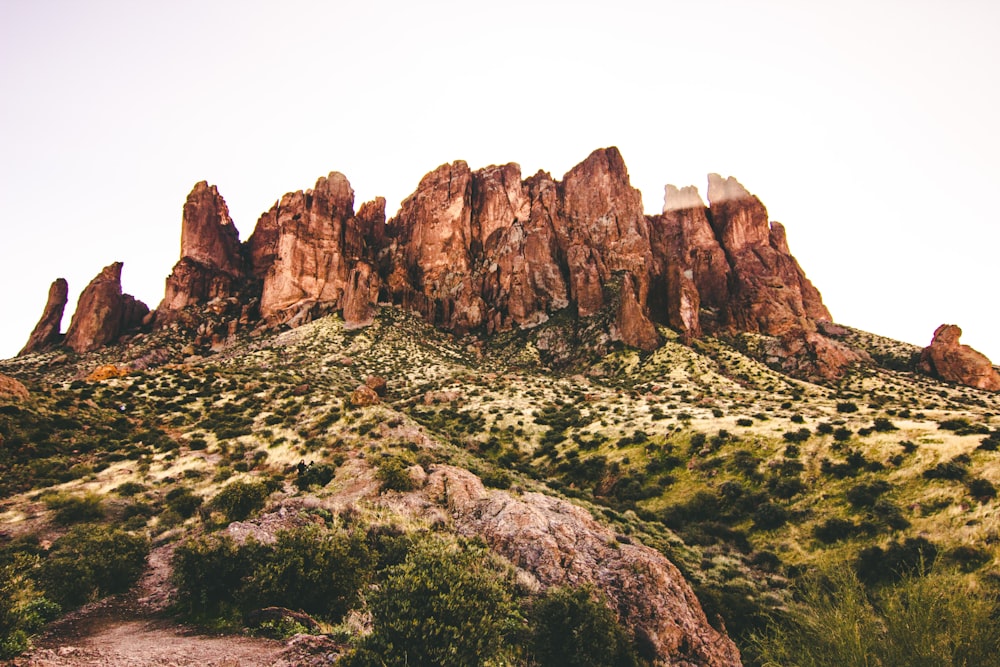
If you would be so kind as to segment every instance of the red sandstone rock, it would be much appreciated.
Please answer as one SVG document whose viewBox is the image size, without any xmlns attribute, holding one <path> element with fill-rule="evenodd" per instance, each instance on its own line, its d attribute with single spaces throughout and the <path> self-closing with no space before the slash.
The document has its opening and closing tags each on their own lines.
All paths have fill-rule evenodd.
<svg viewBox="0 0 1000 667">
<path fill-rule="evenodd" d="M 355 407 L 363 407 L 373 405 L 379 403 L 379 397 L 375 390 L 367 385 L 360 385 L 351 393 L 349 400 L 350 404 Z"/>
<path fill-rule="evenodd" d="M 590 583 L 606 595 L 626 626 L 656 653 L 655 664 L 718 666 L 740 666 L 739 651 L 731 640 L 710 626 L 693 592 L 677 568 L 659 552 L 648 547 L 617 539 L 611 531 L 597 523 L 586 510 L 552 497 L 530 492 L 517 497 L 503 491 L 487 490 L 475 475 L 455 467 L 435 465 L 421 493 L 446 507 L 459 532 L 467 536 L 477 536 L 519 568 L 531 574 L 544 587 Z"/>
<path fill-rule="evenodd" d="M 351 270 L 346 283 L 342 307 L 342 313 L 345 325 L 349 330 L 367 326 L 373 322 L 376 313 L 380 284 L 378 275 L 368 262 L 359 261 Z"/>
<path fill-rule="evenodd" d="M 318 315 L 342 308 L 348 281 L 359 259 L 375 257 L 374 244 L 383 234 L 384 200 L 378 200 L 362 207 L 362 215 L 354 216 L 354 193 L 346 177 L 338 172 L 331 172 L 327 177 L 319 179 L 312 190 L 287 194 L 262 219 L 247 245 L 253 275 L 262 275 L 264 280 L 260 309 L 261 316 L 270 323 L 301 324 Z"/>
<path fill-rule="evenodd" d="M 8 402 L 21 401 L 29 398 L 29 393 L 24 384 L 17 380 L 8 376 L 0 374 L 0 401 Z"/>
<path fill-rule="evenodd" d="M 484 327 L 490 332 L 516 325 L 531 327 L 545 320 L 550 312 L 574 305 L 579 316 L 593 315 L 605 308 L 604 290 L 615 272 L 628 271 L 635 307 L 627 309 L 629 324 L 618 329 L 625 343 L 648 348 L 655 333 L 646 308 L 652 254 L 639 193 L 629 184 L 627 171 L 616 148 L 596 151 L 557 183 L 543 172 L 523 182 L 517 164 L 489 167 L 473 173 L 463 161 L 441 166 L 422 180 L 416 192 L 403 203 L 399 215 L 388 224 L 392 243 L 386 281 L 392 301 L 413 309 L 443 328 L 462 332 Z"/>
<path fill-rule="evenodd" d="M 203 181 L 196 184 L 188 197 L 183 209 L 180 259 L 167 279 L 164 298 L 157 310 L 157 319 L 162 322 L 171 319 L 171 314 L 186 307 L 233 295 L 236 282 L 244 275 L 238 232 L 230 217 L 227 205 L 215 186 Z"/>
<path fill-rule="evenodd" d="M 1000 374 L 987 357 L 970 347 L 959 343 L 962 331 L 957 325 L 943 324 L 936 329 L 931 344 L 921 352 L 918 368 L 925 373 L 944 380 L 990 391 L 1000 391 Z"/>
<path fill-rule="evenodd" d="M 50 287 L 46 304 L 41 317 L 36 325 L 23 349 L 19 352 L 19 356 L 47 350 L 61 341 L 61 323 L 68 298 L 68 282 L 62 278 L 57 278 Z"/>
<path fill-rule="evenodd" d="M 784 229 L 779 223 L 769 223 L 766 210 L 758 198 L 750 194 L 733 177 L 725 180 L 713 173 L 709 178 L 710 221 L 731 266 L 732 276 L 728 312 L 729 328 L 736 331 L 758 332 L 778 336 L 815 329 L 808 322 L 832 319 L 822 302 L 819 292 L 810 283 L 794 258 L 789 254 Z"/>
<path fill-rule="evenodd" d="M 234 276 L 241 276 L 243 264 L 240 252 L 239 234 L 229 214 L 227 204 L 214 185 L 209 186 L 205 180 L 195 185 L 183 208 L 181 247 L 181 258 L 187 257 L 201 264 L 219 269 Z"/>
<path fill-rule="evenodd" d="M 65 344 L 79 353 L 93 350 L 116 340 L 122 333 L 138 326 L 149 311 L 145 304 L 130 295 L 122 293 L 120 280 L 122 263 L 116 262 L 106 267 L 88 285 L 81 294 L 69 328 L 66 333 Z"/>
</svg>

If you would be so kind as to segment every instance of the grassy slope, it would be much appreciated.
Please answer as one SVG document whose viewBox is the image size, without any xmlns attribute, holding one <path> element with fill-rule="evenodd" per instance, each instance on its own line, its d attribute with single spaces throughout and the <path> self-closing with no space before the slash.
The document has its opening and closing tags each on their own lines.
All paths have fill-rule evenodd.
<svg viewBox="0 0 1000 667">
<path fill-rule="evenodd" d="M 791 379 L 738 352 L 739 341 L 707 339 L 690 348 L 672 340 L 650 355 L 619 349 L 602 358 L 577 354 L 569 365 L 552 372 L 552 340 L 561 337 L 566 322 L 554 321 L 534 332 L 510 333 L 486 343 L 470 338 L 457 340 L 388 307 L 372 328 L 347 333 L 335 316 L 275 336 L 247 338 L 217 355 L 185 359 L 183 332 L 164 331 L 85 357 L 52 354 L 0 363 L 0 372 L 22 378 L 34 393 L 29 403 L 4 411 L 5 479 L 13 479 L 0 502 L 0 531 L 53 538 L 66 529 L 52 522 L 43 491 L 102 494 L 111 519 L 165 540 L 198 529 L 198 516 L 186 520 L 172 510 L 166 494 L 180 485 L 207 499 L 227 480 L 251 475 L 288 483 L 299 460 L 341 464 L 334 482 L 313 494 L 323 499 L 357 482 L 356 458 L 393 450 L 412 460 L 446 460 L 471 469 L 495 484 L 551 490 L 574 498 L 620 530 L 666 551 L 694 582 L 709 611 L 722 615 L 731 631 L 743 630 L 758 612 L 786 601 L 789 581 L 817 563 L 854 558 L 862 548 L 920 535 L 933 541 L 945 559 L 963 545 L 979 551 L 973 575 L 985 580 L 999 574 L 997 501 L 970 497 L 968 481 L 980 477 L 1000 487 L 1000 454 L 976 449 L 985 436 L 940 429 L 945 420 L 964 419 L 977 430 L 1000 429 L 1000 397 L 884 368 L 859 369 L 833 389 Z M 174 363 L 99 382 L 80 380 L 101 363 L 127 364 L 155 349 L 165 349 Z M 852 330 L 849 339 L 892 368 L 903 368 L 913 350 L 896 342 Z M 359 409 L 349 406 L 350 392 L 371 373 L 387 378 L 390 390 L 383 405 Z M 814 537 L 816 527 L 835 517 L 860 527 L 855 535 L 826 544 Z M 880 481 L 888 483 L 876 508 L 850 504 L 847 490 Z M 927 479 L 926 470 L 964 455 L 965 480 Z M 820 423 L 852 432 L 844 442 L 820 431 Z M 785 433 L 809 429 L 793 451 Z M 864 432 L 884 418 L 899 430 Z M 141 488 L 134 496 L 114 492 L 128 481 Z M 762 504 L 775 507 L 780 520 L 760 515 Z M 856 413 L 837 410 L 845 402 L 858 406 Z M 593 335 L 577 331 L 563 337 Z"/>
</svg>

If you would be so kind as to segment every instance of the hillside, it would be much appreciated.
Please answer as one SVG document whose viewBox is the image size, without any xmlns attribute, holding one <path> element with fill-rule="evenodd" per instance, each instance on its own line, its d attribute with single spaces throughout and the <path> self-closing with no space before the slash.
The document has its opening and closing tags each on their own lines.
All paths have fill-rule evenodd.
<svg viewBox="0 0 1000 667">
<path fill-rule="evenodd" d="M 111 264 L 86 288 L 66 334 L 59 331 L 67 287 L 58 281 L 22 356 L 0 362 L 0 648 L 8 658 L 37 645 L 18 665 L 129 664 L 130 641 L 164 664 L 224 664 L 229 649 L 245 663 L 308 664 L 712 665 L 784 664 L 809 642 L 804 620 L 854 600 L 849 631 L 872 639 L 867 653 L 925 644 L 895 636 L 893 600 L 935 621 L 921 631 L 935 664 L 996 664 L 995 604 L 1000 574 L 996 488 L 1000 483 L 1000 392 L 990 390 L 998 371 L 943 325 L 927 351 L 835 323 L 761 203 L 733 179 L 711 178 L 708 207 L 692 189 L 668 189 L 662 216 L 645 216 L 616 149 L 601 149 L 557 182 L 543 172 L 522 182 L 515 164 L 472 172 L 459 161 L 431 172 L 389 222 L 378 200 L 355 209 L 347 178 L 334 172 L 313 190 L 285 195 L 242 244 L 219 192 L 205 182 L 196 185 L 184 208 L 181 257 L 167 281 L 165 299 L 154 311 L 120 291 L 121 263 Z M 913 601 L 919 591 L 957 607 L 937 609 Z M 878 654 L 882 664 L 912 664 L 912 658 Z"/>
</svg>

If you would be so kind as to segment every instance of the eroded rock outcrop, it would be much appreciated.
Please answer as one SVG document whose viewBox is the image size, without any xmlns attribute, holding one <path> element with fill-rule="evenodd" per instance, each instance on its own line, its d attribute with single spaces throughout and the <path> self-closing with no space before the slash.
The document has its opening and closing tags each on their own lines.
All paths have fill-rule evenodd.
<svg viewBox="0 0 1000 667">
<path fill-rule="evenodd" d="M 64 341 L 67 346 L 80 353 L 94 350 L 116 340 L 124 333 L 141 325 L 149 310 L 145 304 L 128 294 L 122 294 L 121 281 L 122 262 L 115 262 L 102 270 L 88 285 L 81 294 Z"/>
<path fill-rule="evenodd" d="M 312 190 L 286 194 L 261 220 L 262 226 L 247 243 L 252 273 L 264 278 L 259 314 L 269 323 L 305 323 L 314 317 L 341 309 L 352 272 L 362 258 L 372 264 L 377 239 L 381 238 L 384 216 L 384 200 L 362 206 L 362 216 L 354 216 L 354 192 L 345 176 L 337 171 L 319 179 Z M 354 281 L 355 295 L 372 287 L 358 273 Z"/>
<path fill-rule="evenodd" d="M 0 401 L 8 402 L 21 401 L 28 399 L 30 394 L 24 384 L 14 378 L 0 374 Z"/>
<path fill-rule="evenodd" d="M 770 222 L 763 204 L 733 178 L 724 179 L 715 173 L 709 176 L 709 214 L 711 225 L 732 269 L 731 286 L 728 305 L 728 320 L 730 328 L 740 331 L 782 336 L 801 331 L 814 331 L 813 322 L 832 320 L 819 294 L 789 252 L 783 226 L 776 222 Z"/>
<path fill-rule="evenodd" d="M 631 297 L 620 300 L 626 307 L 620 314 L 618 333 L 627 344 L 650 350 L 659 342 L 646 308 L 652 260 L 647 223 L 643 214 L 640 194 L 629 183 L 627 171 L 617 149 L 599 149 L 558 182 L 542 172 L 525 181 L 517 164 L 491 166 L 473 173 L 463 161 L 443 165 L 423 178 L 416 192 L 404 201 L 398 216 L 389 222 L 390 247 L 387 286 L 393 302 L 415 309 L 427 319 L 450 331 L 465 332 L 483 327 L 489 332 L 516 326 L 531 327 L 547 319 L 551 312 L 572 306 L 580 317 L 592 316 L 608 305 L 604 292 L 615 273 L 628 272 Z"/>
<path fill-rule="evenodd" d="M 605 593 L 624 624 L 655 652 L 657 665 L 700 666 L 741 665 L 739 651 L 731 640 L 710 626 L 696 597 L 678 569 L 657 550 L 618 539 L 614 533 L 597 522 L 584 509 L 541 493 L 528 493 L 515 497 L 505 491 L 487 490 L 475 475 L 459 468 L 440 465 L 433 468 L 421 493 L 448 509 L 459 533 L 482 538 L 490 547 L 533 576 L 544 587 L 590 583 Z"/>
<path fill-rule="evenodd" d="M 61 329 L 61 324 L 68 298 L 68 282 L 62 278 L 58 278 L 51 284 L 43 314 L 36 325 L 23 349 L 19 352 L 19 356 L 44 351 L 56 345 L 62 340 Z"/>
<path fill-rule="evenodd" d="M 231 296 L 236 292 L 236 285 L 244 273 L 238 231 L 229 214 L 227 205 L 215 186 L 203 181 L 196 184 L 188 196 L 183 209 L 180 259 L 166 281 L 165 296 L 158 309 L 160 320 L 169 319 L 169 313 L 193 305 Z"/>
<path fill-rule="evenodd" d="M 959 343 L 963 331 L 957 325 L 943 324 L 935 330 L 931 344 L 921 352 L 918 369 L 927 374 L 940 379 L 990 391 L 1000 391 L 1000 374 L 987 357 L 970 347 Z"/>
</svg>

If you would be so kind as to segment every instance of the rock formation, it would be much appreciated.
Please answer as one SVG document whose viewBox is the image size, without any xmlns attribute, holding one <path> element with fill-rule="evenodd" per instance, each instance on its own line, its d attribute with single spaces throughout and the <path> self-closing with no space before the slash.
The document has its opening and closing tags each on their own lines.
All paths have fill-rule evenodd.
<svg viewBox="0 0 1000 667">
<path fill-rule="evenodd" d="M 943 324 L 935 330 L 931 344 L 921 352 L 918 369 L 927 374 L 940 379 L 990 391 L 1000 391 L 1000 374 L 987 357 L 968 346 L 958 343 L 963 331 L 957 325 Z"/>
<path fill-rule="evenodd" d="M 327 177 L 320 178 L 312 190 L 286 194 L 262 219 L 247 245 L 252 274 L 264 278 L 260 314 L 269 323 L 302 323 L 317 316 L 342 308 L 352 271 L 358 269 L 352 280 L 351 315 L 356 323 L 368 320 L 370 315 L 361 303 L 373 306 L 376 301 L 365 298 L 377 284 L 371 271 L 374 255 L 374 245 L 381 237 L 384 225 L 384 199 L 363 205 L 357 217 L 354 211 L 354 193 L 345 175 L 332 171 Z M 357 268 L 360 260 L 368 261 L 369 269 Z"/>
<path fill-rule="evenodd" d="M 29 393 L 24 384 L 17 380 L 8 376 L 0 374 L 0 401 L 9 402 L 22 401 L 29 398 Z M 2 438 L 0 438 L 0 443 L 2 443 Z"/>
<path fill-rule="evenodd" d="M 730 639 L 710 626 L 696 597 L 678 569 L 656 549 L 620 540 L 579 506 L 539 493 L 525 493 L 517 498 L 504 491 L 486 490 L 480 480 L 468 471 L 439 464 L 432 470 L 422 494 L 447 507 L 458 531 L 469 537 L 479 536 L 493 549 L 530 574 L 545 588 L 550 586 L 592 584 L 606 595 L 626 626 L 657 654 L 656 664 L 730 666 L 741 665 L 739 651 Z"/>
<path fill-rule="evenodd" d="M 472 171 L 464 161 L 445 164 L 426 175 L 388 223 L 382 197 L 354 209 L 354 192 L 345 176 L 335 171 L 317 180 L 313 189 L 286 194 L 260 217 L 252 235 L 242 246 L 226 204 L 214 185 L 196 183 L 183 208 L 181 258 L 173 269 L 155 319 L 161 327 L 190 305 L 212 305 L 213 323 L 185 322 L 198 331 L 196 345 L 221 349 L 237 330 L 261 320 L 265 326 L 296 326 L 324 314 L 340 310 L 349 329 L 366 326 L 374 320 L 379 302 L 387 301 L 417 312 L 434 325 L 459 334 L 536 327 L 561 310 L 587 320 L 605 332 L 598 345 L 614 340 L 648 351 L 661 343 L 654 321 L 675 328 L 687 342 L 706 333 L 762 333 L 783 341 L 774 350 L 791 372 L 830 379 L 859 358 L 846 347 L 823 336 L 815 323 L 831 320 L 821 298 L 790 253 L 783 226 L 770 220 L 762 203 L 734 179 L 710 174 L 707 207 L 695 188 L 666 186 L 662 214 L 647 217 L 618 150 L 612 147 L 596 150 L 558 181 L 543 171 L 523 180 L 519 165 L 512 163 Z M 101 343 L 83 342 L 75 330 L 71 345 L 84 348 Z M 40 335 L 54 341 L 50 328 Z M 790 357 L 808 356 L 803 364 Z M 86 339 L 104 340 L 108 333 Z"/>
<path fill-rule="evenodd" d="M 404 201 L 398 216 L 389 222 L 390 256 L 386 285 L 393 302 L 415 309 L 427 319 L 448 330 L 463 332 L 483 328 L 490 332 L 515 326 L 531 327 L 547 319 L 550 313 L 571 306 L 580 317 L 594 315 L 610 304 L 603 293 L 617 272 L 630 274 L 621 284 L 632 291 L 620 300 L 617 331 L 624 343 L 651 350 L 659 341 L 646 309 L 652 261 L 647 222 L 642 212 L 640 193 L 630 186 L 627 172 L 617 148 L 597 150 L 558 183 L 542 172 L 523 182 L 518 164 L 492 166 L 472 173 L 464 161 L 441 166 L 422 180 L 416 192 Z"/>
<path fill-rule="evenodd" d="M 120 281 L 122 262 L 115 262 L 102 270 L 88 285 L 81 294 L 64 341 L 67 346 L 80 353 L 94 350 L 116 340 L 123 333 L 140 325 L 149 311 L 146 305 L 128 294 L 123 294 Z"/>
<path fill-rule="evenodd" d="M 62 278 L 58 278 L 51 284 L 46 304 L 41 317 L 36 325 L 23 349 L 19 352 L 19 356 L 46 350 L 58 344 L 61 340 L 61 324 L 68 298 L 68 282 Z"/>
<path fill-rule="evenodd" d="M 203 181 L 196 184 L 189 195 L 183 208 L 180 259 L 167 279 L 164 299 L 157 310 L 160 320 L 169 319 L 169 313 L 180 310 L 188 306 L 230 296 L 234 293 L 236 282 L 243 276 L 243 263 L 238 232 L 229 214 L 228 207 L 216 188 Z"/>
<path fill-rule="evenodd" d="M 709 216 L 712 227 L 732 269 L 731 287 L 728 303 L 728 322 L 731 329 L 780 336 L 801 331 L 815 331 L 810 322 L 832 320 L 818 292 L 808 280 L 796 261 L 789 253 L 784 228 L 778 223 L 769 222 L 766 210 L 758 198 L 752 195 L 732 177 L 724 180 L 715 173 L 709 176 Z"/>
</svg>

